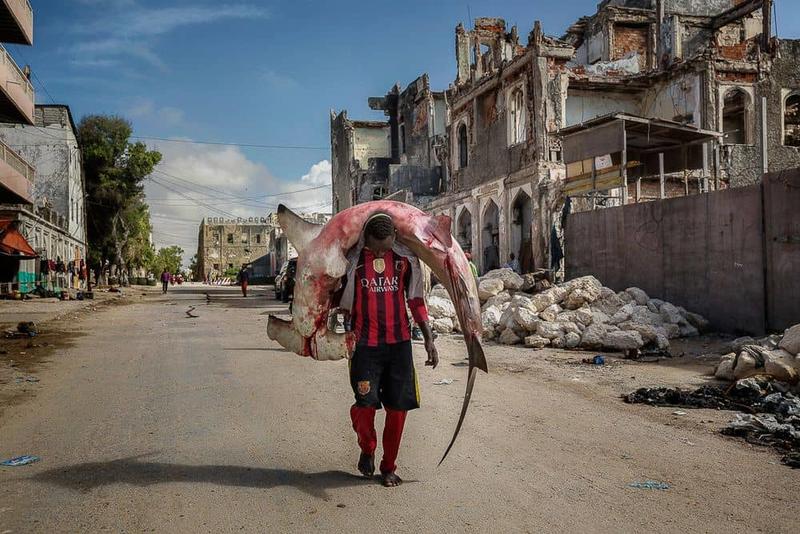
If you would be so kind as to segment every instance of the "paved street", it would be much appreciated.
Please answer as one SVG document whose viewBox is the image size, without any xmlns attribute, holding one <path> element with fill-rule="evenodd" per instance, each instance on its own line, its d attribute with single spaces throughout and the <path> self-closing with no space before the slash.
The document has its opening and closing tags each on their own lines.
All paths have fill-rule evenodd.
<svg viewBox="0 0 800 534">
<path fill-rule="evenodd" d="M 703 382 L 695 368 L 619 363 L 594 371 L 573 363 L 584 355 L 486 346 L 492 374 L 479 376 L 470 412 L 458 443 L 443 467 L 436 466 L 454 427 L 463 393 L 465 368 L 451 365 L 464 357 L 463 343 L 456 339 L 439 339 L 442 364 L 436 371 L 423 368 L 424 350 L 415 347 L 424 407 L 410 415 L 399 462 L 405 485 L 392 490 L 354 476 L 358 453 L 348 414 L 351 398 L 345 362 L 315 362 L 288 353 L 266 338 L 267 313 L 286 308 L 271 299 L 272 291 L 256 287 L 253 298 L 243 299 L 236 288 L 209 288 L 197 285 L 177 288 L 165 297 L 155 293 L 103 309 L 77 321 L 68 342 L 50 351 L 35 371 L 39 381 L 5 407 L 0 416 L 0 457 L 35 454 L 43 460 L 27 467 L 0 468 L 0 532 L 230 532 L 372 532 L 389 530 L 405 532 L 678 532 L 797 532 L 799 472 L 780 465 L 776 453 L 719 435 L 717 430 L 732 414 L 699 409 L 677 418 L 672 409 L 625 405 L 617 395 L 640 384 Z M 664 491 L 629 488 L 628 483 L 646 480 L 666 481 L 672 486 Z M 433 385 L 440 378 L 455 378 L 452 385 Z M 189 305 L 199 317 L 187 318 Z"/>
</svg>

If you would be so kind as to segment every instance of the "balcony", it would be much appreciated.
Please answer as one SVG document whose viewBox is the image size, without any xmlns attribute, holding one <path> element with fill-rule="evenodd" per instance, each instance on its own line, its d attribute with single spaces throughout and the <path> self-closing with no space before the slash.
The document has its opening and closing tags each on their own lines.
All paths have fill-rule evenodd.
<svg viewBox="0 0 800 534">
<path fill-rule="evenodd" d="M 4 47 L 0 46 L 0 121 L 33 125 L 34 119 L 35 94 L 32 84 L 17 65 L 12 57 Z"/>
<path fill-rule="evenodd" d="M 31 6 L 29 0 L 0 0 L 0 42 L 31 45 L 33 44 L 33 11 Z"/>
<path fill-rule="evenodd" d="M 25 203 L 29 204 L 33 202 L 32 190 L 35 177 L 35 169 L 18 154 L 0 140 L 0 203 Z"/>
</svg>

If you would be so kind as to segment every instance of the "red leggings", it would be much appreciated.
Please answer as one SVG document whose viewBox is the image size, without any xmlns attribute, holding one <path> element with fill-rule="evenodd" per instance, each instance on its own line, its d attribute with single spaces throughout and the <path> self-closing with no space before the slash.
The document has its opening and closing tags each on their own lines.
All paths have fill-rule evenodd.
<svg viewBox="0 0 800 534">
<path fill-rule="evenodd" d="M 396 469 L 396 463 L 407 411 L 403 411 L 386 408 L 386 416 L 383 437 L 383 449 L 384 455 L 380 467 L 381 473 L 393 473 Z M 353 427 L 356 432 L 361 450 L 364 454 L 374 455 L 377 445 L 377 437 L 374 423 L 376 408 L 372 407 L 361 407 L 353 405 L 350 412 Z"/>
</svg>

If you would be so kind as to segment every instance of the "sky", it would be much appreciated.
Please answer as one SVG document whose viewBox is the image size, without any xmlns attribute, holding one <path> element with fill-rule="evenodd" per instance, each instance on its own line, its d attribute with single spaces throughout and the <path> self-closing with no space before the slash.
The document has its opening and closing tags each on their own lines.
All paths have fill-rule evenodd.
<svg viewBox="0 0 800 534">
<path fill-rule="evenodd" d="M 339 0 L 258 1 L 254 0 L 32 0 L 35 21 L 34 46 L 6 45 L 19 65 L 31 64 L 38 103 L 69 104 L 76 121 L 93 113 L 121 115 L 131 121 L 136 136 L 184 141 L 143 140 L 163 154 L 163 161 L 144 186 L 153 219 L 155 246 L 180 245 L 188 258 L 196 252 L 199 222 L 207 216 L 265 216 L 281 202 L 300 211 L 330 211 L 330 111 L 347 109 L 350 118 L 381 119 L 383 114 L 368 109 L 367 97 L 384 95 L 396 82 L 405 85 L 426 71 L 435 90 L 444 90 L 455 77 L 454 27 L 472 17 L 497 16 L 517 26 L 523 44 L 536 19 L 542 21 L 545 33 L 559 36 L 576 18 L 593 13 L 599 0 L 407 0 L 403 2 Z M 780 37 L 800 38 L 800 0 L 777 0 L 777 26 Z M 195 143 L 199 141 L 303 148 L 266 148 Z"/>
</svg>

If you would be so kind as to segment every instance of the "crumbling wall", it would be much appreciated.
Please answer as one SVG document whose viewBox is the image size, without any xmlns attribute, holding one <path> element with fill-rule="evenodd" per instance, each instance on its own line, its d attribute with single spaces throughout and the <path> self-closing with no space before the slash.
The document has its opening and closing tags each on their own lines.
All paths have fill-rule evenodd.
<svg viewBox="0 0 800 534">
<path fill-rule="evenodd" d="M 352 190 L 354 186 L 350 170 L 353 152 L 352 143 L 352 125 L 347 118 L 346 110 L 338 114 L 331 112 L 331 150 L 332 172 L 332 200 L 334 213 L 352 206 Z"/>
<path fill-rule="evenodd" d="M 702 126 L 702 110 L 703 92 L 701 76 L 692 72 L 683 74 L 668 80 L 656 83 L 650 88 L 643 92 L 641 115 L 650 118 L 658 118 L 688 124 L 692 124 L 698 127 Z"/>
<path fill-rule="evenodd" d="M 762 84 L 763 93 L 767 96 L 768 124 L 767 134 L 768 144 L 769 167 L 770 171 L 778 171 L 784 169 L 800 167 L 800 147 L 784 146 L 783 117 L 785 98 L 792 91 L 800 90 L 800 40 L 780 40 L 778 47 L 778 55 L 774 61 L 770 75 Z"/>
<path fill-rule="evenodd" d="M 672 14 L 679 14 L 699 16 L 715 16 L 727 10 L 741 2 L 741 0 L 664 0 L 665 12 Z"/>
<path fill-rule="evenodd" d="M 627 58 L 633 55 L 637 56 L 641 70 L 647 69 L 647 60 L 649 56 L 649 27 L 646 25 L 639 25 L 619 24 L 614 24 L 613 48 L 611 60 L 617 60 Z"/>
<path fill-rule="evenodd" d="M 356 122 L 353 131 L 353 157 L 357 161 L 360 168 L 364 169 L 368 168 L 370 158 L 383 158 L 390 157 L 391 152 L 390 135 L 390 129 L 388 124 L 378 126 L 378 125 L 363 126 Z"/>
</svg>

